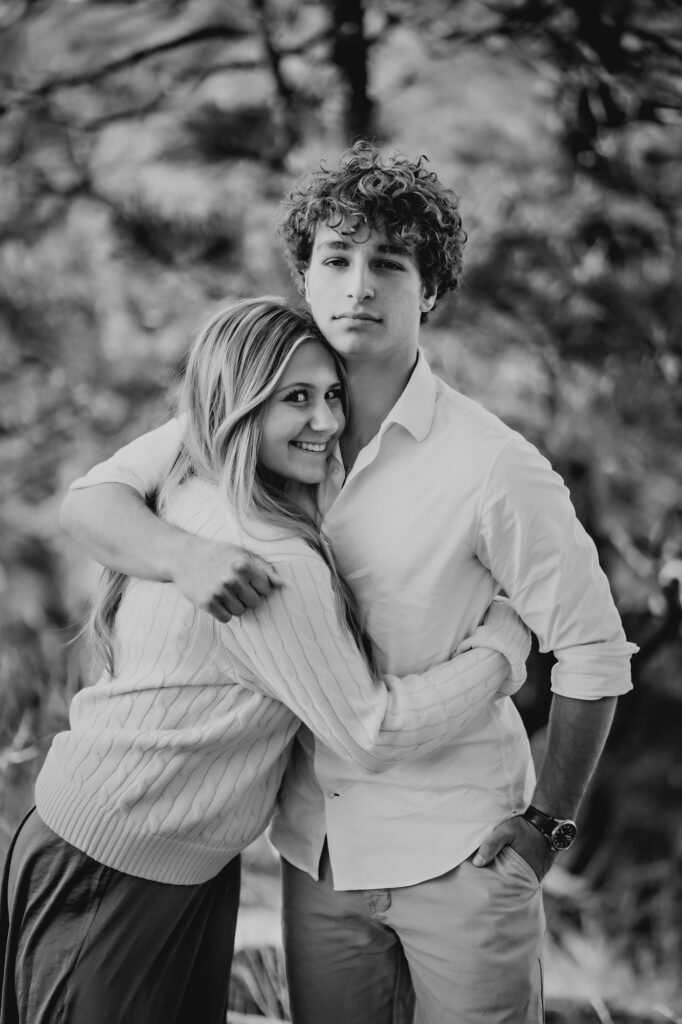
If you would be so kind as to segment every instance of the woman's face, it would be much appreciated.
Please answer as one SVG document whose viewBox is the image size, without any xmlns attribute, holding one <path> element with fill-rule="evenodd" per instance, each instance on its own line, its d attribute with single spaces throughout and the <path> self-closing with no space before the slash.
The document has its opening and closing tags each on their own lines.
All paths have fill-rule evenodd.
<svg viewBox="0 0 682 1024">
<path fill-rule="evenodd" d="M 323 345 L 315 341 L 306 341 L 300 345 L 291 358 L 276 390 L 267 402 L 259 453 L 259 464 L 283 478 L 309 484 L 320 483 L 325 476 L 328 457 L 345 424 L 342 397 L 342 384 L 333 358 Z"/>
</svg>

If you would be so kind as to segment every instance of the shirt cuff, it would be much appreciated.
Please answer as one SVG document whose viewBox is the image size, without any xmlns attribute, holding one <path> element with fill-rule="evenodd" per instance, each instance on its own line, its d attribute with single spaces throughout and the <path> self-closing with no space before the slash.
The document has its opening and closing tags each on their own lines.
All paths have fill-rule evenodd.
<svg viewBox="0 0 682 1024">
<path fill-rule="evenodd" d="M 640 649 L 636 645 L 621 639 L 569 648 L 563 651 L 555 651 L 557 662 L 552 671 L 552 692 L 573 699 L 595 700 L 605 697 L 619 696 L 628 692 L 633 688 L 631 677 L 630 657 Z"/>
</svg>

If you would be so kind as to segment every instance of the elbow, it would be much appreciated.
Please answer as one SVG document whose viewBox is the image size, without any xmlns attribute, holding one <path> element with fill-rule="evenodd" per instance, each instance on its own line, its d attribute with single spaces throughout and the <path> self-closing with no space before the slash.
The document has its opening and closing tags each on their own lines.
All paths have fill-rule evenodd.
<svg viewBox="0 0 682 1024">
<path fill-rule="evenodd" d="M 59 514 L 59 521 L 62 528 L 76 541 L 80 544 L 87 543 L 95 525 L 101 523 L 107 514 L 101 503 L 98 504 L 93 493 L 97 488 L 90 488 L 70 490 L 63 500 Z"/>
</svg>

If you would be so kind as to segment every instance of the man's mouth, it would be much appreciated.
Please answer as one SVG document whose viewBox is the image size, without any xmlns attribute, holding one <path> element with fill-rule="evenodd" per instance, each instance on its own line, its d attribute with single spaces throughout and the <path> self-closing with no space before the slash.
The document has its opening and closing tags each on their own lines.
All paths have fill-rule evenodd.
<svg viewBox="0 0 682 1024">
<path fill-rule="evenodd" d="M 380 317 L 367 313 L 342 313 L 334 316 L 333 319 L 338 320 L 364 321 L 367 322 L 380 322 Z"/>
</svg>

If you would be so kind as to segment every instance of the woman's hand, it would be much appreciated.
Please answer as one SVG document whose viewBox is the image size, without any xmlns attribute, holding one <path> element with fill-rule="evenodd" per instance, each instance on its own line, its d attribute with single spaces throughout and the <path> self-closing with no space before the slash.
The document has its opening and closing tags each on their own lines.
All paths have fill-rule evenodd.
<svg viewBox="0 0 682 1024">
<path fill-rule="evenodd" d="M 461 642 L 455 653 L 461 653 L 476 647 L 496 650 L 506 658 L 510 667 L 508 676 L 497 692 L 502 696 L 510 696 L 517 692 L 526 680 L 526 663 L 530 650 L 530 633 L 507 599 L 503 598 L 495 598 L 489 608 L 483 622 L 470 637 Z"/>
</svg>

